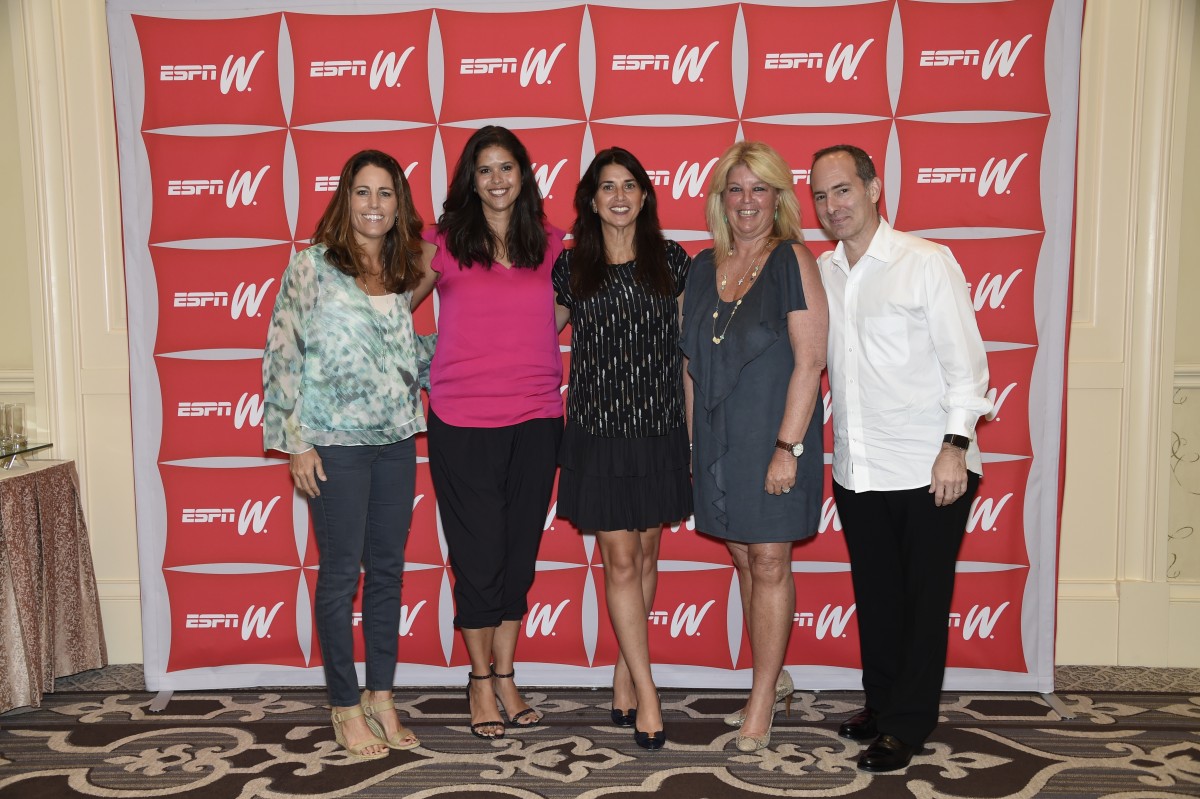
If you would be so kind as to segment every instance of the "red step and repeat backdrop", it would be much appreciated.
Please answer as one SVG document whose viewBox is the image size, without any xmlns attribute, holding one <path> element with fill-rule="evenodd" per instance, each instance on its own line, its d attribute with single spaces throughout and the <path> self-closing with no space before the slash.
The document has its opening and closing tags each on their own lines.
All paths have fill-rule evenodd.
<svg viewBox="0 0 1200 799">
<path fill-rule="evenodd" d="M 693 254 L 709 244 L 702 211 L 708 173 L 724 148 L 741 138 L 766 140 L 790 162 L 813 252 L 829 249 L 813 215 L 807 174 L 813 150 L 838 142 L 858 143 L 874 155 L 884 181 L 884 209 L 896 226 L 950 245 L 965 270 L 989 353 L 996 412 L 978 427 L 986 475 L 972 509 L 951 615 L 948 687 L 1047 691 L 1052 688 L 1055 585 L 1082 0 L 731 3 L 659 2 L 588 4 L 516 2 L 424 4 L 402 0 L 354 3 L 350 11 L 333 2 L 109 0 L 108 13 L 117 114 L 129 310 L 134 439 L 146 676 L 151 690 L 321 683 L 321 656 L 311 624 L 316 557 L 305 505 L 292 488 L 285 462 L 262 451 L 260 356 L 280 274 L 293 251 L 304 246 L 349 154 L 367 146 L 390 151 L 405 165 L 422 217 L 435 220 L 454 160 L 472 129 L 492 121 L 516 129 L 529 148 L 551 220 L 567 229 L 575 180 L 596 150 L 618 143 L 638 154 L 657 184 L 664 227 Z M 651 647 L 661 685 L 746 686 L 750 665 L 734 573 L 723 545 L 696 532 L 690 522 L 664 529 L 659 589 L 650 618 Z M 524 683 L 603 685 L 609 681 L 617 647 L 605 614 L 599 550 L 550 509 L 519 653 Z M 787 661 L 800 686 L 855 689 L 859 683 L 855 607 L 840 524 L 827 478 L 820 534 L 793 550 L 797 605 Z M 467 666 L 464 646 L 452 626 L 451 580 L 422 440 L 400 629 L 399 684 L 458 684 Z M 437 295 L 416 316 L 422 332 L 436 328 Z"/>
</svg>

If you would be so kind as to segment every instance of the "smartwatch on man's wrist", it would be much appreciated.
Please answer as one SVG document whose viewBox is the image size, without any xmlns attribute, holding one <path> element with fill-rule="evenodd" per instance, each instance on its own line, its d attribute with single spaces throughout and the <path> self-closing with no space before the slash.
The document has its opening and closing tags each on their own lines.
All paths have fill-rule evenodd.
<svg viewBox="0 0 1200 799">
<path fill-rule="evenodd" d="M 953 434 L 946 434 L 943 439 L 943 443 L 951 445 L 964 451 L 968 449 L 971 441 L 969 437 Z"/>
</svg>

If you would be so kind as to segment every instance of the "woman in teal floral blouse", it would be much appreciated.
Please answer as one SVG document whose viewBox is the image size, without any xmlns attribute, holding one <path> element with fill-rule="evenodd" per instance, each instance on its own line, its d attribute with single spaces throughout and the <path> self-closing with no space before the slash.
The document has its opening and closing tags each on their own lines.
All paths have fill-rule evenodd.
<svg viewBox="0 0 1200 799">
<path fill-rule="evenodd" d="M 400 165 L 386 153 L 368 149 L 351 157 L 342 170 L 338 187 L 312 237 L 312 246 L 295 255 L 283 275 L 268 334 L 263 363 L 265 448 L 289 452 L 292 480 L 308 498 L 319 554 L 315 617 L 337 741 L 357 759 L 382 759 L 390 750 L 418 747 L 417 737 L 401 724 L 391 699 L 397 655 L 401 581 L 415 485 L 415 434 L 425 430 L 418 381 L 419 370 L 427 370 L 435 338 L 415 336 L 411 313 L 413 290 L 429 267 L 434 248 L 420 239 L 422 224 Z M 362 625 L 366 648 L 366 690 L 359 696 L 352 649 L 352 605 L 362 564 L 363 573 Z"/>
</svg>

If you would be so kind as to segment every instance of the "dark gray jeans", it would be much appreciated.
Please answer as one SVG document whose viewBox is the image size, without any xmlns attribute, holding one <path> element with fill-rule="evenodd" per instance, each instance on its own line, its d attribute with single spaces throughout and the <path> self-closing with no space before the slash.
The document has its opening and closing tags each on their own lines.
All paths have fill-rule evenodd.
<svg viewBox="0 0 1200 799">
<path fill-rule="evenodd" d="M 352 627 L 352 604 L 358 585 L 361 565 L 363 575 L 362 623 L 365 646 L 365 679 L 367 690 L 380 691 L 392 688 L 397 658 L 404 550 L 409 531 L 415 487 L 415 441 L 413 437 L 387 445 L 317 446 L 327 480 L 319 485 L 321 496 L 308 500 L 320 559 L 315 595 L 315 622 L 331 705 L 352 706 L 359 703 L 358 681 L 354 666 Z"/>
</svg>

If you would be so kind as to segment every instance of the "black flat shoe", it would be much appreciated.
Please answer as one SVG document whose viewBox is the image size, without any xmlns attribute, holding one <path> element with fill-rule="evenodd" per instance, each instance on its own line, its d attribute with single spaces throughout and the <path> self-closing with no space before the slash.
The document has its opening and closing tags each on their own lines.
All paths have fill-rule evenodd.
<svg viewBox="0 0 1200 799">
<path fill-rule="evenodd" d="M 870 740 L 877 737 L 878 733 L 876 724 L 877 712 L 869 708 L 864 709 L 841 724 L 838 731 L 839 736 L 848 739 L 860 741 Z"/>
<path fill-rule="evenodd" d="M 637 712 L 636 708 L 625 711 L 614 707 L 610 713 L 611 719 L 613 724 L 618 727 L 631 728 L 635 726 Z"/>
<path fill-rule="evenodd" d="M 660 730 L 654 733 L 649 733 L 638 730 L 634 728 L 634 742 L 640 747 L 644 749 L 653 751 L 662 749 L 666 741 L 665 730 Z"/>
<path fill-rule="evenodd" d="M 920 747 L 911 746 L 888 734 L 881 734 L 860 756 L 858 760 L 858 768 L 864 771 L 877 773 L 895 771 L 908 766 L 914 754 L 919 751 Z"/>
</svg>

